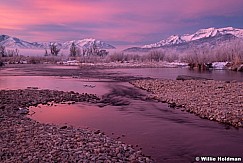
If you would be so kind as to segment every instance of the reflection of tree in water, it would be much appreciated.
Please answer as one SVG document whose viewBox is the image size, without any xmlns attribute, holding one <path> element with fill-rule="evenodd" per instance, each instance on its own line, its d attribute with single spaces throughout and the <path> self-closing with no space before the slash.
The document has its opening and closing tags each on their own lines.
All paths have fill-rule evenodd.
<svg viewBox="0 0 243 163">
<path fill-rule="evenodd" d="M 111 91 L 107 94 L 103 95 L 101 103 L 108 105 L 117 106 L 125 106 L 130 104 L 131 102 L 131 100 L 145 100 L 146 96 L 147 95 L 142 94 L 139 90 L 135 88 L 122 85 L 112 85 L 111 87 L 110 85 Z"/>
</svg>

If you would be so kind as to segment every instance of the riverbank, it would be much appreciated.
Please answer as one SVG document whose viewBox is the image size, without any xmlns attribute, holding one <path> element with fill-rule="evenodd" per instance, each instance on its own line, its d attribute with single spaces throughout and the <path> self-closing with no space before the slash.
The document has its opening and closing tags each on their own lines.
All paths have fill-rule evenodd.
<svg viewBox="0 0 243 163">
<path fill-rule="evenodd" d="M 222 123 L 236 127 L 243 127 L 243 92 L 242 94 L 243 86 L 243 82 L 227 82 L 223 81 L 203 80 L 188 80 L 184 81 L 172 80 L 135 80 L 130 83 L 135 86 L 148 91 L 152 93 L 150 98 L 155 99 L 161 102 L 169 103 L 169 106 L 175 108 L 181 108 L 181 110 L 193 113 L 199 117 Z"/>
<path fill-rule="evenodd" d="M 175 62 L 171 62 L 161 61 L 159 62 L 116 62 L 98 63 L 80 63 L 79 65 L 81 68 L 86 67 L 91 67 L 107 69 L 112 68 L 175 68 L 184 67 L 188 67 L 188 65 L 187 63 Z"/>
<path fill-rule="evenodd" d="M 112 139 L 107 136 L 99 130 L 95 131 L 84 129 L 74 128 L 70 126 L 59 126 L 48 124 L 39 123 L 25 116 L 28 112 L 28 106 L 36 106 L 39 104 L 55 105 L 55 103 L 70 102 L 70 103 L 83 102 L 95 103 L 101 101 L 97 96 L 90 94 L 81 94 L 73 92 L 68 92 L 48 90 L 39 90 L 35 88 L 31 88 L 23 90 L 1 90 L 0 93 L 0 150 L 0 162 L 79 162 L 140 162 L 152 162 L 152 160 L 144 156 L 141 151 L 137 151 L 131 146 Z"/>
</svg>

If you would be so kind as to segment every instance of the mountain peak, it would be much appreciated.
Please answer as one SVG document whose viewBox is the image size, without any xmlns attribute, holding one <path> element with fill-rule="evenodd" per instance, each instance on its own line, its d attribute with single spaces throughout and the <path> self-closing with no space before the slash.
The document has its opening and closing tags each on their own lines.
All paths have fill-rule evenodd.
<svg viewBox="0 0 243 163">
<path fill-rule="evenodd" d="M 218 33 L 219 35 L 219 33 L 218 29 L 214 28 L 209 28 L 205 29 L 201 29 L 196 32 L 197 33 L 192 34 L 191 42 L 193 40 L 197 40 L 202 38 L 213 37 L 217 35 Z"/>
<path fill-rule="evenodd" d="M 142 48 L 156 48 L 166 46 L 177 45 L 183 43 L 189 42 L 202 39 L 214 37 L 222 35 L 230 34 L 238 38 L 243 38 L 243 29 L 239 29 L 231 27 L 219 28 L 218 28 L 210 27 L 212 28 L 200 29 L 196 32 L 192 34 L 177 35 L 173 35 L 167 38 L 156 43 L 151 44 L 142 46 Z"/>
<path fill-rule="evenodd" d="M 5 35 L 0 35 L 0 42 L 5 40 L 9 38 L 11 36 Z"/>
<path fill-rule="evenodd" d="M 93 42 L 97 40 L 93 38 L 87 38 L 82 40 L 89 41 L 93 41 Z"/>
<path fill-rule="evenodd" d="M 67 49 L 71 47 L 70 46 L 74 43 L 77 47 L 82 48 L 88 48 L 94 45 L 96 45 L 98 48 L 103 49 L 115 49 L 115 47 L 102 41 L 94 39 L 95 38 L 85 38 L 87 39 L 76 40 L 68 41 L 64 42 L 62 47 L 63 49 Z"/>
<path fill-rule="evenodd" d="M 230 27 L 224 27 L 226 28 L 221 28 L 221 30 L 232 31 L 236 28 Z"/>
<path fill-rule="evenodd" d="M 200 32 L 204 33 L 209 32 L 213 32 L 214 30 L 218 30 L 216 28 L 212 27 L 208 28 L 200 29 L 196 32 Z"/>
</svg>

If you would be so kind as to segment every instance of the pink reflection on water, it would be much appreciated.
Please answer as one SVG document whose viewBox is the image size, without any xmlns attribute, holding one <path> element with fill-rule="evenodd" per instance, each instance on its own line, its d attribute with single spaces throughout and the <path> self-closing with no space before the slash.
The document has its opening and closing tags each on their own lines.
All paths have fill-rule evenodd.
<svg viewBox="0 0 243 163">
<path fill-rule="evenodd" d="M 112 109 L 104 108 L 98 108 L 100 107 L 94 105 L 80 104 L 71 105 L 63 104 L 56 104 L 53 106 L 41 105 L 37 107 L 30 107 L 30 111 L 35 113 L 29 117 L 31 117 L 31 118 L 41 122 L 59 124 L 71 124 L 77 127 L 86 127 L 88 126 L 99 129 L 98 128 L 104 125 L 110 127 L 112 126 L 112 121 L 114 121 L 114 117 L 115 117 L 120 113 L 112 111 Z M 102 124 L 100 123 L 102 120 Z"/>
<path fill-rule="evenodd" d="M 62 104 L 54 104 L 53 106 L 41 105 L 34 107 L 30 107 L 30 113 L 29 117 L 40 122 L 57 124 L 62 125 L 68 124 L 77 127 L 82 127 L 80 128 L 88 127 L 92 129 L 100 129 L 109 135 L 115 133 L 120 136 L 122 135 L 131 134 L 131 132 L 137 134 L 142 134 L 146 135 L 148 133 L 143 128 L 150 128 L 151 123 L 145 123 L 149 122 L 141 116 L 134 116 L 134 114 L 129 114 L 126 112 L 118 111 L 116 107 L 111 106 L 107 106 L 100 108 L 98 106 L 90 104 L 79 103 L 74 105 Z M 136 139 L 135 137 L 131 139 Z"/>
<path fill-rule="evenodd" d="M 109 92 L 109 90 L 107 87 L 108 83 L 102 80 L 97 81 L 94 79 L 77 79 L 69 77 L 65 77 L 45 76 L 0 76 L 0 89 L 25 89 L 28 87 L 37 87 L 40 89 L 46 89 L 68 91 L 72 91 L 81 93 L 85 93 L 96 94 L 99 96 Z M 85 85 L 91 85 L 96 87 L 85 87 Z"/>
<path fill-rule="evenodd" d="M 187 162 L 191 160 L 194 155 L 231 155 L 240 156 L 243 148 L 242 143 L 242 130 L 226 130 L 216 122 L 212 122 L 207 120 L 203 120 L 196 116 L 188 113 L 177 110 L 167 108 L 166 104 L 140 101 L 132 101 L 131 105 L 123 107 L 106 106 L 102 108 L 92 104 L 80 103 L 72 105 L 62 104 L 51 106 L 30 107 L 30 113 L 35 112 L 30 118 L 45 123 L 52 123 L 60 125 L 68 124 L 77 127 L 85 128 L 88 127 L 92 129 L 99 129 L 115 139 L 119 137 L 119 139 L 128 144 L 139 145 L 147 155 L 150 155 L 159 162 L 164 161 L 164 159 L 168 159 L 172 161 L 178 160 Z"/>
</svg>

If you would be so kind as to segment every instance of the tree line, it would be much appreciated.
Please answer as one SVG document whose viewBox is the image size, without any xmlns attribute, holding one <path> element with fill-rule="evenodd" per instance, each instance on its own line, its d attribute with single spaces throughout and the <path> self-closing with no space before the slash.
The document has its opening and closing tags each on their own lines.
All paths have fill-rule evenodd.
<svg viewBox="0 0 243 163">
<path fill-rule="evenodd" d="M 96 44 L 93 44 L 89 47 L 79 48 L 73 41 L 72 43 L 69 50 L 69 55 L 70 57 L 87 56 L 102 56 L 100 57 L 108 55 L 108 52 L 106 50 L 100 49 L 98 48 Z M 58 45 L 54 43 L 50 43 L 49 48 L 50 46 L 50 52 L 52 56 L 57 56 L 59 53 L 61 49 L 62 48 L 58 48 Z M 45 56 L 49 55 L 48 54 L 47 49 L 45 49 Z"/>
<path fill-rule="evenodd" d="M 210 64 L 214 62 L 229 62 L 233 65 L 236 65 L 243 64 L 243 41 L 241 40 L 236 40 L 232 41 L 229 41 L 219 45 L 212 47 L 208 46 L 210 45 L 199 48 L 197 47 L 193 47 L 187 50 L 183 56 L 182 54 L 181 61 L 188 63 L 191 68 L 198 67 L 196 68 L 203 69 L 207 69 Z"/>
<path fill-rule="evenodd" d="M 108 55 L 108 51 L 101 49 L 98 48 L 96 44 L 92 44 L 90 47 L 80 48 L 73 42 L 70 47 L 69 51 L 69 55 L 70 57 L 87 56 L 104 56 Z M 6 49 L 6 47 L 2 45 L 0 45 L 0 57 L 10 57 L 17 56 L 19 55 L 19 51 L 16 47 L 16 49 Z M 59 52 L 60 54 L 61 48 L 57 46 L 59 45 L 55 43 L 51 43 L 50 42 L 49 47 L 50 54 L 48 54 L 48 49 L 45 49 L 45 53 L 44 56 L 58 56 Z"/>
<path fill-rule="evenodd" d="M 6 49 L 5 46 L 1 45 L 0 48 L 0 57 L 8 57 L 19 56 L 19 50 L 17 49 Z"/>
</svg>

